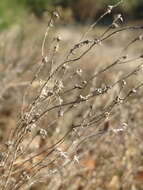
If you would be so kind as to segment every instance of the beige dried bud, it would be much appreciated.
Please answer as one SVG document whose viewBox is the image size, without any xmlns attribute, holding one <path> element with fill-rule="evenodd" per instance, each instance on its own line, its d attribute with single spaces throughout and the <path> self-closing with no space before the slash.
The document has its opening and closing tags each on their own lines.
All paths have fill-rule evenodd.
<svg viewBox="0 0 143 190">
<path fill-rule="evenodd" d="M 48 63 L 48 57 L 46 55 L 44 58 L 43 56 L 42 62 L 44 63 Z"/>
<path fill-rule="evenodd" d="M 56 148 L 56 150 L 57 154 L 66 159 L 68 158 L 67 152 L 62 151 L 62 149 L 60 148 Z"/>
<path fill-rule="evenodd" d="M 57 36 L 56 40 L 58 41 L 58 42 L 62 40 L 61 37 L 62 36 Z"/>
<path fill-rule="evenodd" d="M 80 94 L 79 98 L 82 102 L 83 101 L 87 100 L 87 97 L 85 97 L 81 95 Z"/>
<path fill-rule="evenodd" d="M 60 18 L 59 13 L 56 11 L 54 11 L 53 14 L 54 17 L 58 19 Z"/>
<path fill-rule="evenodd" d="M 53 20 L 51 20 L 50 24 L 49 22 L 49 27 L 53 27 L 54 25 L 53 24 Z"/>
<path fill-rule="evenodd" d="M 116 19 L 121 21 L 122 22 L 123 22 L 123 18 L 121 14 L 118 14 L 116 18 Z"/>
<path fill-rule="evenodd" d="M 122 128 L 125 129 L 128 127 L 128 124 L 124 122 L 122 124 Z"/>
<path fill-rule="evenodd" d="M 75 84 L 75 88 L 82 89 L 83 87 L 81 85 L 77 84 Z"/>
<path fill-rule="evenodd" d="M 110 113 L 109 112 L 105 112 L 104 114 L 106 119 L 110 119 L 109 118 Z"/>
<path fill-rule="evenodd" d="M 69 66 L 65 64 L 63 64 L 62 67 L 63 70 L 65 70 L 69 68 Z"/>
<path fill-rule="evenodd" d="M 26 171 L 23 171 L 20 177 L 23 181 L 24 180 L 28 181 L 30 178 L 30 177 Z"/>
<path fill-rule="evenodd" d="M 76 72 L 77 75 L 81 76 L 82 72 L 82 69 L 77 69 Z"/>
<path fill-rule="evenodd" d="M 108 5 L 107 10 L 108 13 L 112 13 L 111 12 L 113 8 L 113 6 L 112 5 Z"/>
<path fill-rule="evenodd" d="M 82 80 L 82 84 L 86 85 L 87 83 L 88 82 L 84 80 L 83 82 Z"/>
<path fill-rule="evenodd" d="M 64 85 L 62 81 L 60 80 L 56 80 L 55 83 L 54 89 L 57 90 L 61 91 L 64 87 Z"/>
<path fill-rule="evenodd" d="M 122 80 L 122 86 L 125 86 L 127 84 L 125 80 Z"/>
<path fill-rule="evenodd" d="M 6 148 L 10 148 L 11 149 L 13 147 L 14 143 L 13 141 L 8 141 L 4 144 L 8 147 Z"/>
<path fill-rule="evenodd" d="M 120 26 L 118 24 L 114 22 L 112 25 L 112 28 L 118 28 Z"/>
<path fill-rule="evenodd" d="M 58 112 L 58 117 L 63 117 L 64 113 L 64 111 L 60 109 Z"/>
<path fill-rule="evenodd" d="M 45 139 L 47 136 L 47 131 L 46 130 L 41 128 L 40 130 L 39 128 L 38 135 L 40 135 L 42 139 Z"/>
<path fill-rule="evenodd" d="M 60 96 L 59 98 L 59 104 L 62 105 L 63 101 L 63 100 Z"/>
<path fill-rule="evenodd" d="M 132 93 L 136 93 L 138 91 L 136 89 L 132 89 L 131 91 Z"/>
<path fill-rule="evenodd" d="M 58 52 L 59 48 L 59 44 L 56 44 L 54 47 L 55 52 Z"/>
<path fill-rule="evenodd" d="M 140 34 L 138 38 L 140 41 L 143 40 L 143 36 L 141 35 Z"/>
</svg>

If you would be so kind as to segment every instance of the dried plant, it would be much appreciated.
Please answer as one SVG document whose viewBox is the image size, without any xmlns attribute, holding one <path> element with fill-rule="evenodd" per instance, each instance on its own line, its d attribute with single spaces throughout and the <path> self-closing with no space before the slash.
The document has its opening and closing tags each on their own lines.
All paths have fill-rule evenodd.
<svg viewBox="0 0 143 190">
<path fill-rule="evenodd" d="M 0 185 L 2 190 L 8 190 L 28 189 L 35 184 L 46 181 L 47 189 L 70 189 L 65 185 L 70 182 L 70 178 L 63 178 L 74 164 L 78 166 L 84 152 L 93 150 L 95 145 L 100 143 L 108 136 L 125 131 L 128 127 L 128 121 L 122 121 L 120 128 L 113 128 L 110 124 L 114 117 L 121 117 L 123 107 L 127 105 L 128 100 L 140 95 L 140 90 L 143 86 L 141 79 L 134 87 L 128 87 L 128 83 L 132 78 L 140 76 L 143 63 L 143 54 L 140 54 L 135 57 L 128 57 L 126 53 L 132 45 L 143 40 L 142 35 L 138 35 L 127 44 L 124 47 L 117 58 L 111 63 L 104 67 L 100 66 L 91 76 L 85 73 L 83 69 L 77 66 L 78 61 L 82 60 L 92 50 L 104 45 L 105 42 L 119 33 L 127 31 L 135 31 L 142 30 L 143 26 L 122 26 L 123 20 L 122 15 L 117 15 L 113 21 L 104 32 L 92 39 L 88 39 L 88 35 L 96 26 L 101 19 L 112 11 L 119 3 L 115 5 L 109 6 L 106 12 L 93 24 L 89 28 L 78 42 L 71 47 L 64 55 L 61 49 L 62 44 L 62 40 L 60 36 L 55 37 L 52 39 L 48 36 L 50 31 L 59 17 L 58 13 L 54 11 L 51 15 L 43 41 L 41 49 L 41 61 L 38 65 L 33 75 L 33 79 L 28 83 L 25 91 L 23 97 L 20 115 L 18 119 L 17 126 L 12 130 L 6 143 L 2 145 L 0 165 Z M 107 73 L 113 72 L 115 68 L 121 67 L 127 65 L 127 67 L 134 62 L 136 63 L 135 67 L 131 67 L 127 72 L 122 72 L 114 73 L 113 80 L 106 81 L 104 78 Z M 10 87 L 3 81 L 4 87 L 1 93 L 1 98 L 5 90 Z M 80 169 L 73 171 L 73 175 L 80 177 Z M 50 40 L 48 49 L 46 46 L 47 39 Z M 89 182 L 86 187 L 90 188 Z M 118 112 L 119 108 L 122 111 Z"/>
</svg>

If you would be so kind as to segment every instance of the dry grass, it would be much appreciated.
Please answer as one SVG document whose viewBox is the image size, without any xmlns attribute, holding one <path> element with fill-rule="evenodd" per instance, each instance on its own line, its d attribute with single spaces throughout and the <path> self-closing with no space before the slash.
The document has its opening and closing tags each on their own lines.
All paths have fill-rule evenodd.
<svg viewBox="0 0 143 190">
<path fill-rule="evenodd" d="M 143 80 L 142 75 L 142 61 L 143 57 L 142 52 L 142 27 L 130 27 L 112 28 L 122 19 L 119 15 L 118 20 L 114 20 L 111 27 L 93 30 L 87 34 L 86 32 L 81 41 L 81 30 L 89 31 L 86 29 L 68 28 L 60 27 L 55 30 L 51 28 L 51 24 L 55 24 L 55 13 L 49 20 L 44 40 L 42 40 L 42 34 L 45 29 L 42 24 L 33 24 L 33 27 L 15 28 L 10 31 L 1 34 L 0 71 L 1 69 L 0 94 L 1 100 L 0 109 L 1 150 L 0 185 L 2 190 L 33 189 L 37 189 L 44 190 L 48 189 L 57 190 L 61 189 L 82 190 L 80 189 L 89 190 L 95 189 L 100 190 L 136 190 L 143 188 L 143 184 L 142 133 L 143 116 L 142 107 L 143 104 L 142 93 Z"/>
</svg>

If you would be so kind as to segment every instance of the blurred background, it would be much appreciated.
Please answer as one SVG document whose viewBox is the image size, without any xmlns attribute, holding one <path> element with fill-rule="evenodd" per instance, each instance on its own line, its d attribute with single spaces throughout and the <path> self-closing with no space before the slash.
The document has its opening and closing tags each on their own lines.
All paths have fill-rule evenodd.
<svg viewBox="0 0 143 190">
<path fill-rule="evenodd" d="M 117 0 L 62 0 L 10 0 L 1 0 L 0 3 L 0 30 L 1 30 L 8 27 L 12 24 L 24 21 L 26 16 L 33 15 L 38 19 L 44 19 L 46 13 L 52 9 L 58 9 L 61 15 L 64 24 L 68 22 L 69 23 L 73 22 L 80 23 L 89 23 L 94 21 L 104 12 L 107 5 L 111 5 L 118 2 Z M 132 21 L 142 20 L 143 18 L 143 1 L 141 0 L 126 0 L 123 4 L 118 7 L 115 12 L 119 12 L 123 14 L 126 19 Z M 108 22 L 109 17 L 106 17 L 104 24 L 108 23 L 109 21 Z"/>
<path fill-rule="evenodd" d="M 61 39 L 59 49 L 56 53 L 55 62 L 58 65 L 65 57 L 69 51 L 81 38 L 88 30 L 90 24 L 94 22 L 107 10 L 107 6 L 116 4 L 119 0 L 0 0 L 0 142 L 5 142 L 11 132 L 11 129 L 17 127 L 17 121 L 19 117 L 22 106 L 23 96 L 29 83 L 33 79 L 33 75 L 39 66 L 41 58 L 41 47 L 43 39 L 49 19 L 50 12 L 56 10 L 61 18 L 56 20 L 48 35 L 45 46 L 45 51 L 51 62 L 53 53 L 52 51 L 56 43 L 55 39 Z M 95 142 L 94 138 L 88 142 L 81 151 L 82 159 L 78 162 L 84 167 L 79 170 L 79 165 L 73 164 L 60 175 L 52 173 L 52 180 L 37 184 L 29 190 L 47 190 L 48 183 L 48 189 L 55 190 L 60 189 L 65 190 L 69 189 L 70 183 L 70 190 L 143 190 L 143 132 L 142 128 L 143 124 L 143 92 L 141 91 L 127 102 L 118 106 L 110 116 L 109 127 L 113 130 L 109 134 Z M 100 46 L 90 51 L 85 57 L 74 64 L 70 65 L 70 73 L 68 70 L 65 80 L 67 85 L 66 89 L 72 89 L 74 84 L 79 84 L 79 81 L 85 81 L 91 76 L 95 75 L 99 71 L 114 62 L 119 57 L 121 52 L 129 59 L 134 60 L 129 64 L 120 64 L 116 67 L 100 75 L 93 83 L 98 87 L 103 87 L 109 84 L 114 84 L 120 77 L 125 75 L 136 67 L 138 63 L 134 58 L 139 57 L 142 62 L 143 55 L 142 30 L 128 31 L 120 32 L 107 40 Z M 104 34 L 108 27 L 113 22 L 114 15 L 121 14 L 124 22 L 120 22 L 119 25 L 138 25 L 143 24 L 143 0 L 124 0 L 123 3 L 116 7 L 110 15 L 106 15 L 99 23 L 96 28 L 88 33 L 87 39 L 95 39 L 95 37 Z M 83 119 L 84 111 L 87 111 L 85 106 L 70 112 L 65 117 L 61 118 L 56 122 L 57 111 L 51 116 L 45 117 L 38 126 L 48 130 L 47 146 L 51 145 L 56 142 L 65 135 L 65 131 L 75 123 Z M 33 100 L 34 94 L 46 78 L 50 68 L 48 64 L 43 67 L 39 78 L 36 82 L 30 89 L 27 94 L 25 102 L 25 107 Z M 94 106 L 96 110 L 95 115 L 101 112 L 114 98 L 120 89 L 118 86 L 109 95 L 99 96 L 95 101 Z M 143 70 L 137 75 L 133 75 L 130 80 L 125 81 L 127 85 L 122 95 L 143 81 Z M 73 139 L 67 138 L 62 148 L 65 149 Z M 40 141 L 35 141 L 34 151 L 36 152 L 41 145 Z M 64 188 L 58 188 L 60 181 L 65 177 Z M 122 129 L 124 123 L 129 125 L 124 133 Z M 84 71 L 80 77 L 79 71 Z M 72 94 L 67 98 L 72 99 Z M 82 51 L 88 47 L 83 47 Z M 77 55 L 82 52 L 78 51 Z M 76 139 L 78 133 L 75 134 Z M 138 41 L 133 39 L 140 39 Z"/>
</svg>

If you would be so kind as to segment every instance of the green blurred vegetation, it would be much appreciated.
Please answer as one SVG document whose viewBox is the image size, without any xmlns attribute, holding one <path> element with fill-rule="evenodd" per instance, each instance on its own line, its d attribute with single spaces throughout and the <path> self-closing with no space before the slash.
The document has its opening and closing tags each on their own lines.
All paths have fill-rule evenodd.
<svg viewBox="0 0 143 190">
<path fill-rule="evenodd" d="M 50 7 L 61 6 L 63 11 L 67 8 L 71 10 L 73 17 L 76 21 L 83 22 L 91 21 L 95 20 L 98 16 L 104 12 L 107 5 L 111 5 L 116 3 L 119 1 L 117 0 L 0 0 L 0 28 L 4 28 L 23 19 L 24 16 L 30 13 L 33 13 L 37 18 L 41 19 L 43 15 L 44 12 Z M 122 5 L 121 5 L 116 9 L 119 13 L 119 11 L 125 15 L 126 15 L 128 19 L 139 19 L 143 18 L 143 0 L 125 0 Z"/>
<path fill-rule="evenodd" d="M 23 6 L 19 4 L 18 4 L 16 0 L 0 0 L 0 28 L 4 28 L 8 26 L 13 23 L 14 23 L 20 19 L 20 18 L 24 13 L 25 12 Z"/>
</svg>

